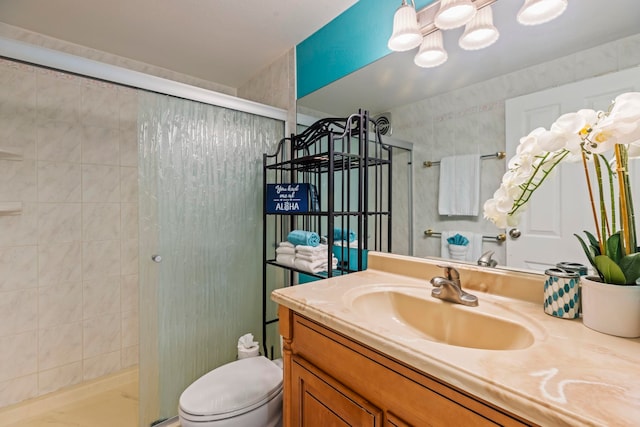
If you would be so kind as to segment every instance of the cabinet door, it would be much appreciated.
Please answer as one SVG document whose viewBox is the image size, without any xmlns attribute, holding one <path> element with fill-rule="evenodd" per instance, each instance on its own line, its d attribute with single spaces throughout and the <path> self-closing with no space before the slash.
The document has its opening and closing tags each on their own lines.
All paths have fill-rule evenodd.
<svg viewBox="0 0 640 427">
<path fill-rule="evenodd" d="M 412 426 L 396 416 L 392 413 L 391 412 L 387 412 L 385 419 L 384 427 L 412 427 Z"/>
<path fill-rule="evenodd" d="M 361 427 L 381 427 L 382 413 L 379 409 L 371 405 L 364 399 L 346 388 L 311 365 L 303 359 L 293 356 L 292 365 L 291 427 L 344 427 L 348 426 Z"/>
</svg>

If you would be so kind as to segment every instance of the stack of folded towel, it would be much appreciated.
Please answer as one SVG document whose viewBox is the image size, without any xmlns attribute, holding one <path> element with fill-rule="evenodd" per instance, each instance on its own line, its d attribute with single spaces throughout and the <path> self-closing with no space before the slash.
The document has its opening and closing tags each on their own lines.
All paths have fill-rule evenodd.
<svg viewBox="0 0 640 427">
<path fill-rule="evenodd" d="M 320 244 L 320 238 L 318 233 L 301 230 L 293 230 L 287 236 L 287 240 L 279 243 L 276 252 L 276 262 L 283 265 L 307 272 L 314 273 L 318 273 L 324 271 L 328 271 L 328 263 L 331 258 L 332 269 L 337 269 L 338 260 L 332 253 L 330 257 L 329 247 L 325 244 Z"/>
<path fill-rule="evenodd" d="M 313 273 L 317 273 L 328 270 L 329 250 L 327 245 L 321 244 L 317 246 L 299 245 L 295 246 L 295 257 L 294 264 L 297 269 Z M 331 255 L 332 269 L 336 269 L 338 261 L 336 257 L 332 254 Z"/>
<path fill-rule="evenodd" d="M 280 242 L 278 247 L 276 250 L 276 262 L 290 267 L 295 267 L 294 261 L 296 252 L 295 249 L 295 245 L 287 241 L 283 241 L 285 242 Z"/>
</svg>

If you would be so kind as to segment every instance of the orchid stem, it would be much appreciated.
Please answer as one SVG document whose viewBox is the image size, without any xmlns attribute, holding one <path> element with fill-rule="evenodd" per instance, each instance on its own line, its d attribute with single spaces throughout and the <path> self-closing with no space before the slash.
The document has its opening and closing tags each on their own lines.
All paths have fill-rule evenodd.
<svg viewBox="0 0 640 427">
<path fill-rule="evenodd" d="M 582 158 L 583 164 L 586 180 L 590 201 L 592 213 L 594 219 L 595 229 L 597 235 L 597 239 L 600 247 L 600 253 L 605 254 L 604 242 L 602 238 L 601 232 L 599 227 L 597 214 L 594 201 L 593 192 L 591 184 L 590 177 L 588 169 L 586 155 L 583 149 L 582 152 Z"/>
<path fill-rule="evenodd" d="M 626 168 L 627 163 L 626 158 L 626 152 L 624 152 L 624 147 L 620 144 L 616 144 L 614 148 L 616 159 L 617 171 L 619 187 L 620 208 L 624 255 L 635 252 L 636 248 L 632 248 L 631 244 L 628 213 L 627 198 L 627 193 L 625 184 L 627 171 Z"/>
</svg>

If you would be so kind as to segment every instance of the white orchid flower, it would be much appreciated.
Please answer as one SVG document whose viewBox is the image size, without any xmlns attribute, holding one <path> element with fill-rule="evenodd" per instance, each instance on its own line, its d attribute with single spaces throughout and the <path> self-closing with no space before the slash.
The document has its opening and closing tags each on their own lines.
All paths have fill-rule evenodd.
<svg viewBox="0 0 640 427">
<path fill-rule="evenodd" d="M 544 133 L 538 136 L 538 144 L 543 151 L 549 152 L 553 152 L 561 150 L 565 148 L 570 138 L 568 137 L 566 133 L 563 133 L 551 130 Z"/>
<path fill-rule="evenodd" d="M 627 145 L 640 143 L 640 126 L 638 121 L 619 121 L 614 118 L 607 116 L 594 126 L 588 138 L 588 148 L 595 153 L 602 153 L 612 149 L 614 144 L 623 144 Z M 640 121 L 640 115 L 637 120 Z"/>
<path fill-rule="evenodd" d="M 489 220 L 493 222 L 498 228 L 506 228 L 507 224 L 507 214 L 499 211 L 496 207 L 496 199 L 488 199 L 483 206 L 484 217 Z"/>
<path fill-rule="evenodd" d="M 517 148 L 516 154 L 522 157 L 534 157 L 542 153 L 543 151 L 538 142 L 538 137 L 545 134 L 547 132 L 544 128 L 540 127 L 535 129 L 526 136 L 520 139 L 520 143 Z"/>
<path fill-rule="evenodd" d="M 609 113 L 609 117 L 613 117 L 616 121 L 623 122 L 633 122 L 637 123 L 640 119 L 640 92 L 629 92 L 618 96 L 614 101 L 613 107 Z"/>
<path fill-rule="evenodd" d="M 501 229 L 517 225 L 531 195 L 540 185 L 544 179 L 557 171 L 556 166 L 563 162 L 583 161 L 584 154 L 599 154 L 615 148 L 621 148 L 615 144 L 626 144 L 628 157 L 640 157 L 640 92 L 631 92 L 620 95 L 607 113 L 590 109 L 583 109 L 576 112 L 561 115 L 547 130 L 542 127 L 536 128 L 527 135 L 521 138 L 514 157 L 508 161 L 508 169 L 503 176 L 502 183 L 491 198 L 484 203 L 484 216 Z M 627 246 L 632 243 L 627 234 Z M 594 206 L 594 198 L 590 196 L 591 205 Z M 626 189 L 621 187 L 620 194 Z M 606 223 L 606 211 L 605 218 L 601 222 Z"/>
<path fill-rule="evenodd" d="M 510 187 L 517 187 L 520 185 L 525 183 L 528 179 L 528 174 L 522 173 L 518 173 L 518 170 L 508 170 L 503 177 L 503 185 L 506 185 Z"/>
</svg>

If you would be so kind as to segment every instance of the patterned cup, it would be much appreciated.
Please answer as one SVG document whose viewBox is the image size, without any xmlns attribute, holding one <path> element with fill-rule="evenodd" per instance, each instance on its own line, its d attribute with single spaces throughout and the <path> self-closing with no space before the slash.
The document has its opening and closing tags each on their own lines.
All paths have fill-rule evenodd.
<svg viewBox="0 0 640 427">
<path fill-rule="evenodd" d="M 573 319 L 579 317 L 580 300 L 579 287 L 579 273 L 571 271 L 567 271 L 556 267 L 545 270 L 547 277 L 544 284 L 544 313 L 560 318 Z"/>
</svg>

